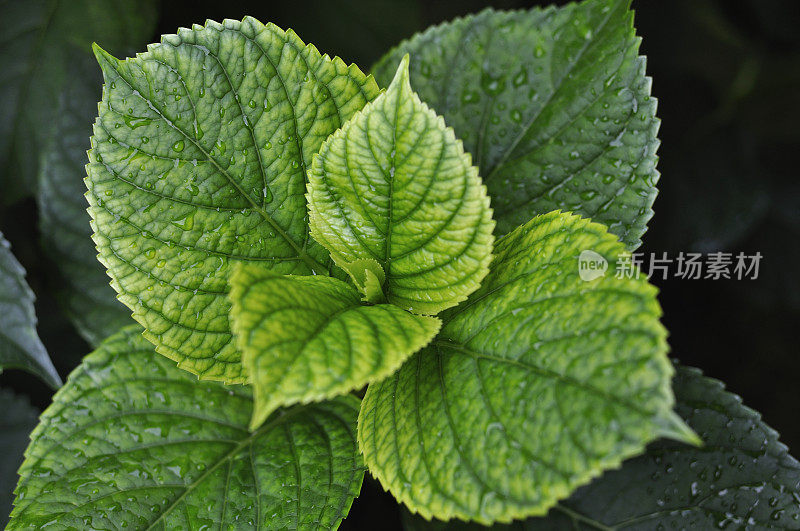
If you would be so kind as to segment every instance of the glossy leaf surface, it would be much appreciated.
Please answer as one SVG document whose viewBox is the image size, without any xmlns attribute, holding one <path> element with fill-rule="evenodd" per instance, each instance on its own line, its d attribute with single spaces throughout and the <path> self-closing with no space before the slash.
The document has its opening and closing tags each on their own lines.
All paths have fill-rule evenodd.
<svg viewBox="0 0 800 531">
<path fill-rule="evenodd" d="M 359 418 L 359 442 L 370 471 L 402 502 L 425 517 L 458 518 L 489 524 L 544 513 L 579 486 L 644 450 L 646 444 L 663 435 L 694 443 L 697 437 L 674 415 L 670 378 L 672 374 L 655 289 L 642 278 L 616 278 L 614 268 L 625 247 L 602 226 L 574 215 L 556 212 L 535 218 L 499 241 L 489 275 L 468 301 L 443 315 L 443 328 L 432 345 L 411 358 L 395 375 L 368 388 Z M 608 274 L 590 281 L 580 280 L 578 256 L 586 248 L 608 263 Z"/>
<path fill-rule="evenodd" d="M 330 251 L 335 261 L 347 269 L 349 263 L 365 260 L 378 261 L 385 274 L 384 291 L 387 301 L 412 312 L 433 315 L 462 301 L 481 284 L 491 258 L 493 222 L 488 197 L 470 157 L 443 120 L 427 107 L 411 89 L 408 77 L 408 58 L 404 58 L 387 90 L 327 140 L 314 160 L 309 176 L 308 197 L 312 236 Z"/>
<path fill-rule="evenodd" d="M 280 411 L 253 434 L 246 428 L 252 411 L 252 398 L 246 387 L 200 381 L 153 351 L 153 347 L 141 337 L 139 327 L 131 327 L 108 339 L 73 373 L 43 415 L 26 452 L 9 529 L 53 527 L 64 529 L 103 529 L 125 527 L 133 529 L 335 528 L 346 514 L 362 483 L 363 466 L 354 437 L 358 401 L 351 397 Z"/>
<path fill-rule="evenodd" d="M 645 454 L 625 462 L 619 470 L 610 471 L 553 508 L 546 517 L 518 521 L 501 529 L 527 531 L 590 530 L 683 529 L 800 529 L 800 500 L 796 497 L 800 487 L 800 465 L 778 440 L 778 434 L 763 422 L 758 413 L 744 406 L 738 396 L 726 391 L 719 381 L 705 377 L 697 369 L 679 366 L 673 381 L 677 411 L 704 441 L 703 447 L 695 448 L 668 441 L 653 443 Z M 471 531 L 479 528 L 462 522 L 427 522 L 417 516 L 408 516 L 405 520 L 405 529 L 420 531 Z"/>
<path fill-rule="evenodd" d="M 39 338 L 36 329 L 37 321 L 34 306 L 34 295 L 25 279 L 25 270 L 12 254 L 9 243 L 0 232 L 0 314 L 3 318 L 0 328 L 0 372 L 5 368 L 23 369 L 40 377 L 52 387 L 56 388 L 61 385 L 61 380 L 54 367 L 44 346 Z"/>
<path fill-rule="evenodd" d="M 251 428 L 259 427 L 276 407 L 324 399 L 343 394 L 390 375 L 412 354 L 428 343 L 438 331 L 441 323 L 436 317 L 414 315 L 391 304 L 364 305 L 353 287 L 337 279 L 321 276 L 281 276 L 257 266 L 248 265 L 237 268 L 231 278 L 232 322 L 238 345 L 243 353 L 243 363 L 250 376 L 254 391 L 255 407 Z"/>
<path fill-rule="evenodd" d="M 655 116 L 656 102 L 650 95 L 651 80 L 645 75 L 645 59 L 638 55 L 640 40 L 635 34 L 629 0 L 589 0 L 560 7 L 504 12 L 489 10 L 433 27 L 400 44 L 377 63 L 373 72 L 380 83 L 388 83 L 401 56 L 411 54 L 411 86 L 446 120 L 474 158 L 492 198 L 498 234 L 505 234 L 534 217 L 556 209 L 569 210 L 605 224 L 632 249 L 638 246 L 651 214 L 659 175 L 655 168 L 659 121 Z"/>
<path fill-rule="evenodd" d="M 246 380 L 228 321 L 227 279 L 235 262 L 257 262 L 281 274 L 326 274 L 330 267 L 327 251 L 310 239 L 306 221 L 305 172 L 324 139 L 378 93 L 376 83 L 353 66 L 320 54 L 312 45 L 306 45 L 292 32 L 247 17 L 241 22 L 227 20 L 180 30 L 133 58 L 121 62 L 98 48 L 96 53 L 106 80 L 95 127 L 87 181 L 96 243 L 122 302 L 129 306 L 159 353 L 177 361 L 179 366 L 204 378 L 240 383 Z"/>
</svg>

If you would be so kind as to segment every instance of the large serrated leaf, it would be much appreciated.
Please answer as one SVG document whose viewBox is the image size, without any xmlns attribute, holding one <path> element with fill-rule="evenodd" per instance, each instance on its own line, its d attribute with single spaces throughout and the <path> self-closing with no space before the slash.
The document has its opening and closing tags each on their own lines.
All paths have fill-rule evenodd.
<svg viewBox="0 0 800 531">
<path fill-rule="evenodd" d="M 61 380 L 52 363 L 47 352 L 36 331 L 36 319 L 33 293 L 25 280 L 25 271 L 11 252 L 9 243 L 0 232 L 0 314 L 3 318 L 0 328 L 0 373 L 5 368 L 22 369 L 37 375 L 54 388 L 61 386 Z"/>
<path fill-rule="evenodd" d="M 453 127 L 475 159 L 492 198 L 498 234 L 505 234 L 534 216 L 556 209 L 570 210 L 608 225 L 631 249 L 638 246 L 652 212 L 658 174 L 655 169 L 658 125 L 655 100 L 650 97 L 650 79 L 645 76 L 645 59 L 637 55 L 640 41 L 635 34 L 628 0 L 588 0 L 582 3 L 527 11 L 496 12 L 491 9 L 432 28 L 398 45 L 374 66 L 374 74 L 380 83 L 388 83 L 400 58 L 408 52 L 412 58 L 412 87 Z"/>
<path fill-rule="evenodd" d="M 76 55 L 87 54 L 93 41 L 99 41 L 116 51 L 149 36 L 156 9 L 156 0 L 122 0 L 111 2 L 100 0 L 18 0 L 0 2 L 0 69 L 3 73 L 3 81 L 0 85 L 0 100 L 4 108 L 0 116 L 0 189 L 4 190 L 0 198 L 0 203 L 10 203 L 34 188 L 39 158 L 39 151 L 53 134 L 51 127 L 54 109 L 63 88 L 74 81 L 70 59 Z"/>
<path fill-rule="evenodd" d="M 743 405 L 739 397 L 725 390 L 722 382 L 702 376 L 700 370 L 679 366 L 674 382 L 678 412 L 704 441 L 700 449 L 665 441 L 653 444 L 645 455 L 626 462 L 620 470 L 609 472 L 564 502 L 562 511 L 583 530 L 604 526 L 616 529 L 800 529 L 800 463 L 788 454 L 787 447 L 778 441 L 778 434 L 761 420 L 759 414 Z M 558 523 L 549 519 L 530 521 L 529 529 L 562 529 Z"/>
<path fill-rule="evenodd" d="M 761 420 L 759 414 L 743 405 L 737 396 L 725 390 L 719 381 L 704 377 L 698 369 L 679 366 L 673 384 L 676 397 L 676 410 L 705 442 L 701 448 L 693 448 L 667 441 L 653 443 L 644 455 L 625 462 L 620 470 L 608 472 L 561 503 L 545 517 L 516 522 L 507 529 L 530 531 L 572 529 L 583 531 L 599 529 L 614 530 L 659 529 L 800 529 L 800 465 L 778 440 L 778 434 Z M 475 528 L 463 523 L 426 522 L 418 517 L 409 517 L 405 526 L 408 530 L 467 531 Z"/>
<path fill-rule="evenodd" d="M 240 355 L 233 343 L 228 320 L 227 281 L 231 265 L 236 262 L 257 262 L 283 274 L 328 273 L 328 253 L 309 238 L 306 220 L 305 172 L 323 140 L 379 92 L 374 80 L 336 58 L 332 60 L 288 31 L 247 18 L 240 22 L 228 20 L 180 30 L 134 58 L 120 62 L 98 48 L 96 53 L 106 80 L 95 129 L 87 178 L 96 243 L 122 302 L 131 308 L 158 352 L 177 361 L 179 366 L 204 378 L 244 383 Z"/>
<path fill-rule="evenodd" d="M 392 374 L 409 356 L 430 342 L 438 331 L 441 323 L 436 317 L 414 315 L 391 304 L 363 305 L 357 291 L 351 286 L 337 279 L 323 276 L 283 276 L 254 265 L 239 265 L 231 275 L 232 327 L 253 387 L 255 404 L 251 429 L 258 427 L 277 407 L 329 398 L 357 389 Z"/>
<path fill-rule="evenodd" d="M 370 470 L 398 499 L 425 517 L 473 519 L 483 524 L 542 514 L 580 485 L 642 451 L 646 444 L 662 435 L 695 442 L 695 437 L 674 414 L 670 378 L 672 371 L 654 288 L 643 279 L 607 275 L 587 282 L 579 277 L 578 257 L 582 250 L 591 250 L 608 263 L 611 273 L 625 248 L 605 227 L 573 215 L 556 212 L 535 218 L 497 242 L 496 257 L 480 289 L 463 304 L 443 314 L 443 329 L 431 345 L 410 359 L 393 377 L 368 387 L 359 418 L 359 442 Z"/>
<path fill-rule="evenodd" d="M 462 301 L 479 286 L 491 259 L 493 222 L 488 197 L 470 157 L 443 120 L 427 107 L 411 89 L 409 84 L 408 57 L 404 57 L 389 88 L 328 139 L 315 157 L 309 176 L 308 197 L 312 236 L 330 251 L 335 261 L 349 270 L 348 264 L 363 260 L 376 260 L 385 272 L 385 292 L 387 301 L 416 313 L 435 314 Z"/>
<path fill-rule="evenodd" d="M 13 490 L 18 478 L 17 471 L 23 459 L 23 453 L 29 441 L 29 435 L 37 423 L 38 413 L 24 397 L 17 396 L 13 393 L 5 389 L 0 389 L 0 409 L 4 412 L 0 416 L 0 526 L 5 527 L 12 508 Z"/>
<path fill-rule="evenodd" d="M 9 529 L 52 527 L 63 529 L 104 529 L 126 527 L 133 529 L 336 528 L 360 489 L 364 469 L 354 436 L 358 401 L 352 396 L 278 412 L 254 434 L 246 429 L 253 406 L 248 388 L 200 381 L 154 352 L 152 346 L 140 336 L 139 327 L 130 327 L 105 341 L 98 350 L 88 356 L 54 398 L 54 403 L 44 412 L 25 455 Z"/>
</svg>

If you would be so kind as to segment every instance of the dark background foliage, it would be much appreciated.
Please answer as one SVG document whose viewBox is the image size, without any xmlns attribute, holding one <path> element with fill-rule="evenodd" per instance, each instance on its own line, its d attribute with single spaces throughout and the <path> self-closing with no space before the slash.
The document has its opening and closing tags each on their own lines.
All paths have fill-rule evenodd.
<svg viewBox="0 0 800 531">
<path fill-rule="evenodd" d="M 723 381 L 782 434 L 782 439 L 795 453 L 800 446 L 797 373 L 800 366 L 796 328 L 800 323 L 800 245 L 800 183 L 797 179 L 800 107 L 800 11 L 795 0 L 641 0 L 635 1 L 637 33 L 643 37 L 642 52 L 648 56 L 648 73 L 654 78 L 653 91 L 659 100 L 661 189 L 642 251 L 661 253 L 728 251 L 763 254 L 758 280 L 653 280 L 659 287 L 674 358 Z M 432 24 L 491 6 L 498 8 L 521 8 L 548 3 L 517 0 L 482 1 L 478 0 L 331 0 L 278 2 L 247 0 L 172 0 L 162 2 L 157 32 L 166 34 L 206 19 L 239 18 L 247 14 L 294 29 L 305 41 L 367 69 L 391 46 Z M 40 254 L 35 201 L 26 199 L 1 212 L 0 225 L 28 273 L 28 279 L 37 296 L 40 334 L 61 374 L 65 376 L 90 349 L 59 310 L 52 294 L 56 278 L 53 265 Z M 391 497 L 369 478 L 343 529 L 367 529 L 399 527 L 399 510 Z M 52 391 L 34 378 L 13 370 L 0 376 L 0 385 L 27 396 L 40 410 L 48 405 Z"/>
</svg>

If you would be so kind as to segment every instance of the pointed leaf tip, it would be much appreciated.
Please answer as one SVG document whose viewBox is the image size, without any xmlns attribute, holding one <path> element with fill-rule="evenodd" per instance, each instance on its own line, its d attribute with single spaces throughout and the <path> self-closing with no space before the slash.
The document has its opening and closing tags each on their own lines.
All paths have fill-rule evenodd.
<svg viewBox="0 0 800 531">
<path fill-rule="evenodd" d="M 329 138 L 313 159 L 307 186 L 311 237 L 331 253 L 338 265 L 357 277 L 359 289 L 369 287 L 368 301 L 384 300 L 418 315 L 434 315 L 461 302 L 478 287 L 487 273 L 492 251 L 494 223 L 489 198 L 471 158 L 441 118 L 423 102 L 413 90 L 409 81 L 409 57 L 408 53 L 401 58 L 394 79 L 385 92 Z M 367 262 L 374 265 L 368 287 L 364 267 Z M 347 264 L 362 264 L 359 271 Z M 357 162 L 352 159 L 358 149 Z"/>
<path fill-rule="evenodd" d="M 91 47 L 93 52 L 95 56 L 98 60 L 99 61 L 104 57 L 108 55 L 110 55 L 96 42 L 92 42 Z"/>
<path fill-rule="evenodd" d="M 370 385 L 364 398 L 359 421 L 359 442 L 371 474 L 412 510 L 428 518 L 474 520 L 485 525 L 542 514 L 589 479 L 645 451 L 647 445 L 664 434 L 682 441 L 697 440 L 672 410 L 674 400 L 669 385 L 672 372 L 655 293 L 643 278 L 606 276 L 594 283 L 580 279 L 573 260 L 583 249 L 595 249 L 609 261 L 624 251 L 624 245 L 603 226 L 572 214 L 550 213 L 533 219 L 497 242 L 490 271 L 468 300 L 443 315 L 444 325 L 431 346 L 410 358 L 391 378 Z M 556 456 L 549 466 L 539 467 L 537 456 Z M 639 385 L 630 385 L 631 374 L 636 374 Z M 413 419 L 397 424 L 385 419 Z M 521 485 L 518 490 L 508 491 L 506 485 Z M 608 370 L 608 360 L 614 360 L 614 369 Z M 402 477 L 414 478 L 413 486 Z M 427 461 L 419 456 L 437 456 Z"/>
<path fill-rule="evenodd" d="M 694 446 L 698 447 L 702 447 L 704 442 L 673 409 L 668 414 L 664 419 L 664 424 L 661 435 L 666 438 Z"/>
<path fill-rule="evenodd" d="M 220 527 L 234 526 L 237 521 L 252 521 L 254 529 L 286 528 L 313 513 L 320 528 L 337 529 L 361 487 L 364 471 L 356 440 L 357 399 L 347 396 L 293 409 L 290 414 L 275 415 L 269 427 L 249 435 L 245 430 L 253 401 L 248 388 L 201 381 L 156 352 L 134 325 L 110 337 L 86 358 L 41 417 L 22 467 L 9 529 L 37 529 L 52 521 L 61 529 L 102 528 L 139 528 L 144 520 L 169 530 L 181 526 L 197 530 L 209 521 Z M 103 459 L 93 459 L 81 433 L 102 434 Z M 118 510 L 120 497 L 131 487 L 132 478 L 139 495 L 127 499 L 124 511 Z M 202 416 L 193 412 L 198 396 L 204 397 Z M 236 509 L 221 516 L 215 510 L 221 505 Z M 151 396 L 158 386 L 157 400 L 141 400 L 141 396 Z M 231 483 L 219 481 L 221 472 L 230 474 Z M 120 423 L 141 436 L 132 438 Z M 0 392 L 0 407 L 7 406 L 4 393 Z M 52 455 L 54 460 L 45 462 L 36 456 Z M 182 495 L 188 489 L 203 496 Z M 16 417 L 30 418 L 20 408 Z M 152 499 L 173 501 L 153 505 Z M 276 467 L 274 463 L 290 463 L 288 467 Z M 210 509 L 206 500 L 216 500 Z M 156 445 L 158 450 L 141 452 Z M 253 478 L 242 483 L 236 478 Z M 87 408 L 97 415 L 85 415 Z"/>
<path fill-rule="evenodd" d="M 408 85 L 410 88 L 409 71 L 409 66 L 410 58 L 407 52 L 402 58 L 399 64 L 394 77 L 390 84 L 390 88 L 396 85 Z"/>
<path fill-rule="evenodd" d="M 249 427 L 251 431 L 261 426 L 278 407 L 329 399 L 383 379 L 395 372 L 409 356 L 429 343 L 439 330 L 441 323 L 437 318 L 414 315 L 391 304 L 363 305 L 356 289 L 342 281 L 331 277 L 280 275 L 257 265 L 238 265 L 230 279 L 231 323 L 244 367 L 249 375 L 254 395 L 254 408 Z M 377 277 L 377 272 L 362 265 L 361 272 L 371 271 Z"/>
<path fill-rule="evenodd" d="M 109 64 L 113 64 L 119 61 L 115 57 L 105 50 L 98 44 L 94 41 L 92 44 L 92 50 L 97 61 L 101 69 L 105 72 L 104 65 Z"/>
</svg>

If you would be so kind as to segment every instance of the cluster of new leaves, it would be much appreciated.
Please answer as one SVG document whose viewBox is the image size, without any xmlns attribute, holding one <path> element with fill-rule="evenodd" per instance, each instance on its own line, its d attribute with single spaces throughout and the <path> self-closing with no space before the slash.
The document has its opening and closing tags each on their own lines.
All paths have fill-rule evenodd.
<svg viewBox="0 0 800 531">
<path fill-rule="evenodd" d="M 374 69 L 378 80 L 305 44 L 294 33 L 249 18 L 182 29 L 126 61 L 94 47 L 105 81 L 89 157 L 87 184 L 94 241 L 120 298 L 143 328 L 128 328 L 106 340 L 70 378 L 36 428 L 21 473 L 11 526 L 179 528 L 329 528 L 338 526 L 359 490 L 365 467 L 408 508 L 424 517 L 494 523 L 546 514 L 557 502 L 662 437 L 696 444 L 698 438 L 673 410 L 672 371 L 655 291 L 644 278 L 607 275 L 588 282 L 579 277 L 578 254 L 589 248 L 614 271 L 618 260 L 640 241 L 655 193 L 656 114 L 627 1 L 591 0 L 563 7 L 501 14 L 492 10 L 431 29 L 393 49 Z M 580 499 L 560 509 L 580 519 Z M 362 403 L 348 393 L 368 386 Z"/>
<path fill-rule="evenodd" d="M 370 384 L 358 424 L 361 449 L 373 474 L 400 499 L 425 516 L 470 518 L 486 523 L 543 513 L 575 488 L 665 435 L 691 442 L 693 435 L 672 412 L 671 371 L 654 291 L 644 280 L 604 278 L 587 285 L 579 278 L 575 257 L 589 247 L 613 264 L 626 248 L 602 226 L 559 211 L 537 217 L 501 240 L 492 259 L 494 221 L 479 171 L 451 128 L 411 88 L 408 56 L 402 57 L 387 91 L 380 93 L 373 79 L 304 45 L 293 33 L 248 19 L 185 29 L 133 59 L 120 61 L 96 49 L 107 80 L 95 130 L 87 180 L 96 244 L 123 302 L 129 305 L 157 350 L 203 378 L 252 384 L 254 401 L 250 429 L 259 429 L 279 408 L 329 399 Z M 624 22 L 628 11 L 615 1 L 608 4 Z"/>
<path fill-rule="evenodd" d="M 313 160 L 308 182 L 309 225 L 312 237 L 330 251 L 333 261 L 350 274 L 360 291 L 339 279 L 327 277 L 278 276 L 258 265 L 241 266 L 231 278 L 232 322 L 242 353 L 242 363 L 250 374 L 256 398 L 255 428 L 278 406 L 334 396 L 385 378 L 436 335 L 442 322 L 432 315 L 458 304 L 480 285 L 491 257 L 493 223 L 487 195 L 474 167 L 450 129 L 410 89 L 406 56 L 389 88 L 327 140 Z"/>
</svg>

